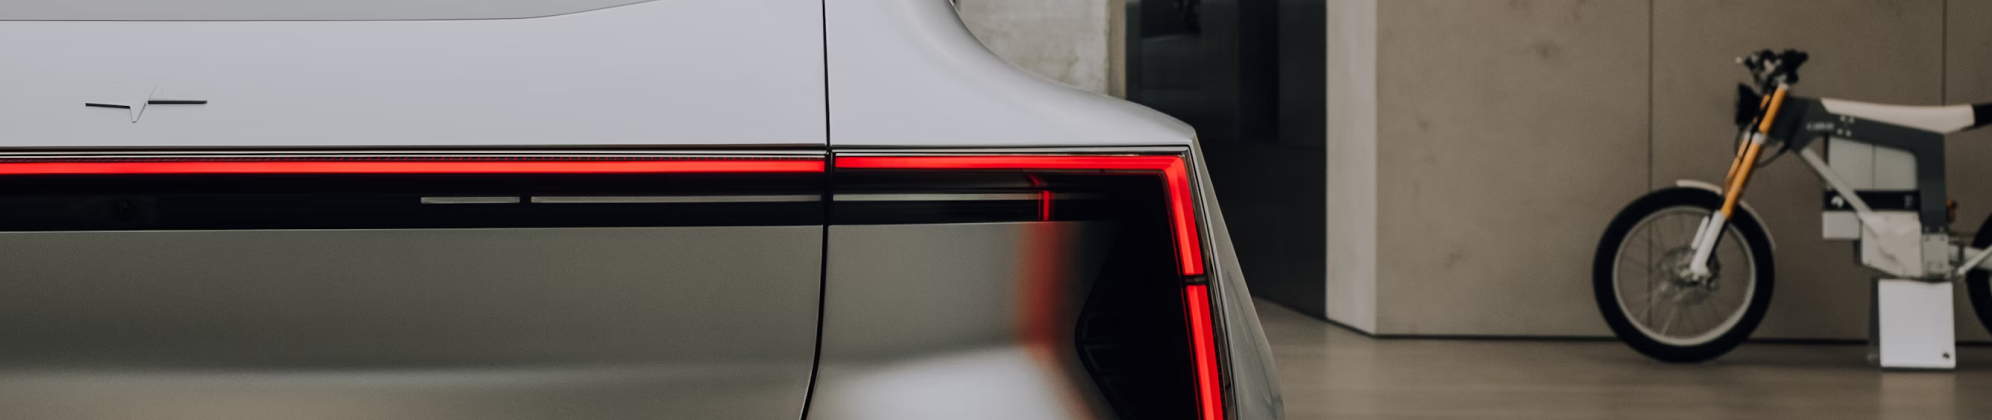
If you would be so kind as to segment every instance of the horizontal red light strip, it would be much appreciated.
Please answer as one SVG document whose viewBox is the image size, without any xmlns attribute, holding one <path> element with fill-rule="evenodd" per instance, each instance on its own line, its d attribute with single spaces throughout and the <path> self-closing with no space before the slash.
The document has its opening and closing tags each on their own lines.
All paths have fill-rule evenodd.
<svg viewBox="0 0 1992 420">
<path fill-rule="evenodd" d="M 1195 222 L 1194 198 L 1184 161 L 1180 157 L 1170 156 L 917 156 L 895 157 L 839 157 L 834 165 L 841 169 L 897 169 L 1008 170 L 1126 170 L 1159 172 L 1167 183 L 1173 229 L 1182 275 L 1195 276 L 1204 274 L 1204 263 L 1199 235 Z"/>
<path fill-rule="evenodd" d="M 0 162 L 0 175 L 137 174 L 524 174 L 583 173 L 743 173 L 822 172 L 825 164 L 819 159 L 682 159 L 660 160 L 315 160 L 308 158 L 289 160 L 186 160 L 176 158 L 151 161 L 140 159 L 124 159 L 100 161 L 28 162 Z"/>
<path fill-rule="evenodd" d="M 1189 314 L 1191 335 L 1197 381 L 1197 391 L 1199 402 L 1201 420 L 1223 420 L 1224 416 L 1222 396 L 1219 379 L 1219 370 L 1215 345 L 1214 328 L 1207 285 L 1203 284 L 1186 285 L 1185 292 L 1185 299 Z"/>
</svg>

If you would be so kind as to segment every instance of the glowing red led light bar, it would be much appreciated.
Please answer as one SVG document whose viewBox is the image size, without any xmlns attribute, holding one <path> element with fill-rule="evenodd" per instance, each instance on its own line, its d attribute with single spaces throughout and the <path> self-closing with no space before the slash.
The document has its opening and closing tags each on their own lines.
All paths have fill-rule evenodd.
<svg viewBox="0 0 1992 420">
<path fill-rule="evenodd" d="M 1191 342 L 1194 358 L 1200 419 L 1205 420 L 1223 420 L 1224 416 L 1218 363 L 1215 345 L 1214 328 L 1207 285 L 1203 284 L 1193 284 L 1185 287 L 1185 299 L 1190 321 Z"/>
<path fill-rule="evenodd" d="M 1195 207 L 1189 178 L 1183 158 L 1172 156 L 912 156 L 908 157 L 839 157 L 834 164 L 839 169 L 907 169 L 976 170 L 1151 171 L 1159 173 L 1167 185 L 1172 226 L 1182 274 L 1190 276 L 1201 275 L 1204 271 L 1201 243 L 1195 223 Z M 1185 287 L 1184 298 L 1189 321 L 1200 420 L 1224 420 L 1224 414 L 1213 318 L 1207 284 L 1192 284 Z M 1048 201 L 1042 213 L 1049 215 Z"/>
<path fill-rule="evenodd" d="M 838 157 L 834 165 L 841 169 L 860 169 L 1051 170 L 1072 171 L 1085 170 L 1128 171 L 1152 171 L 1160 173 L 1167 185 L 1171 219 L 1181 271 L 1185 276 L 1195 276 L 1204 274 L 1204 264 L 1198 231 L 1195 222 L 1195 206 L 1189 178 L 1183 159 L 1174 156 L 903 156 L 886 157 Z"/>
<path fill-rule="evenodd" d="M 357 159 L 330 160 L 306 158 L 235 160 L 220 158 L 210 160 L 168 158 L 164 159 L 123 159 L 96 161 L 35 162 L 29 161 L 0 162 L 0 175 L 168 174 L 496 174 L 605 173 L 742 173 L 823 172 L 825 163 L 819 159 L 674 159 L 662 160 L 497 160 L 403 159 L 399 158 L 371 160 Z"/>
</svg>

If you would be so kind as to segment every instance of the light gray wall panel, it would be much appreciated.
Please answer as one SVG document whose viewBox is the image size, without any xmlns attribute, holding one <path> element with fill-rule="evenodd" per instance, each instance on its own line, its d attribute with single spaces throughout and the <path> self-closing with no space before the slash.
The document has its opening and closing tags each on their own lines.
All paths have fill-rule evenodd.
<svg viewBox="0 0 1992 420">
<path fill-rule="evenodd" d="M 1377 180 L 1377 36 L 1378 0 L 1333 0 L 1328 5 L 1327 132 L 1327 230 L 1325 312 L 1329 319 L 1362 331 L 1374 332 L 1377 324 Z"/>
<path fill-rule="evenodd" d="M 1573 0 L 1485 1 L 1407 0 L 1381 2 L 1378 62 L 1378 225 L 1377 333 L 1390 334 L 1597 335 L 1607 333 L 1590 294 L 1590 262 L 1599 233 L 1620 207 L 1643 192 L 1647 181 L 1647 2 L 1638 0 L 1577 1 Z"/>
<path fill-rule="evenodd" d="M 1825 1 L 1791 0 L 1768 1 L 1672 0 L 1655 2 L 1653 187 L 1665 187 L 1677 179 L 1721 180 L 1733 153 L 1735 129 L 1731 121 L 1735 84 L 1748 78 L 1732 58 L 1763 48 L 1797 48 L 1813 54 L 1796 89 L 1797 94 L 1887 103 L 1933 105 L 1941 100 L 1943 0 Z M 1800 161 L 1789 157 L 1764 169 L 1753 178 L 1744 198 L 1762 214 L 1777 243 L 1777 288 L 1770 312 L 1754 337 L 1865 338 L 1870 288 L 1867 271 L 1856 263 L 1850 243 L 1820 241 L 1821 184 Z"/>
</svg>

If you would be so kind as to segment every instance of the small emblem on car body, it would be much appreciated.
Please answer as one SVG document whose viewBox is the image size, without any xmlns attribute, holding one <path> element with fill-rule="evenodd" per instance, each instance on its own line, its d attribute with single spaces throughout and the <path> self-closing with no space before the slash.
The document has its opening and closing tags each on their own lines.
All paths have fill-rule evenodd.
<svg viewBox="0 0 1992 420">
<path fill-rule="evenodd" d="M 125 109 L 129 111 L 130 117 L 130 122 L 134 123 L 138 122 L 146 108 L 150 105 L 205 105 L 209 101 L 197 99 L 170 99 L 156 98 L 156 89 L 144 100 L 129 104 L 103 102 L 85 102 L 85 107 Z"/>
</svg>

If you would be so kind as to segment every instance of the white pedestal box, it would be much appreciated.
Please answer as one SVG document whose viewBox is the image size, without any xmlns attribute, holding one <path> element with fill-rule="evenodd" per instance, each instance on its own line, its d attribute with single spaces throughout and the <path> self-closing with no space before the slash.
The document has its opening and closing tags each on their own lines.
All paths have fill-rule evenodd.
<svg viewBox="0 0 1992 420">
<path fill-rule="evenodd" d="M 1876 342 L 1870 346 L 1877 352 L 1879 366 L 1885 368 L 1918 369 L 1952 369 L 1956 366 L 1953 312 L 1953 284 L 1949 282 L 1932 282 L 1919 280 L 1879 279 L 1876 285 L 1872 339 Z"/>
</svg>

